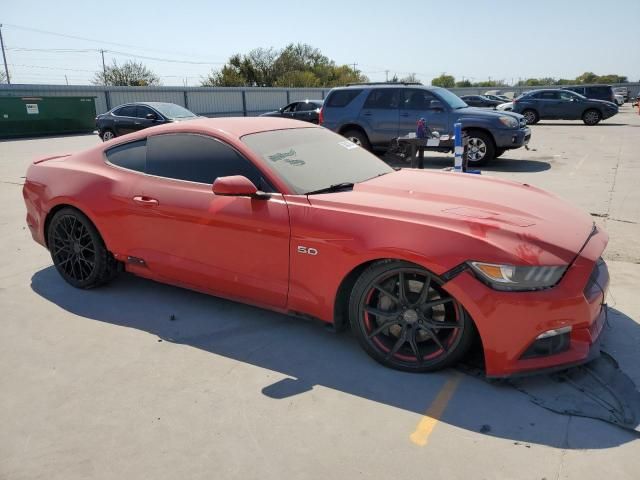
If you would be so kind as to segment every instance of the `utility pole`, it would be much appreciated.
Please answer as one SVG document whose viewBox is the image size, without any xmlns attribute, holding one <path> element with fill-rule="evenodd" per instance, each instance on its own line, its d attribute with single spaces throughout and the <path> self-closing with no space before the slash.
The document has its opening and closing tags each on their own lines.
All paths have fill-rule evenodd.
<svg viewBox="0 0 640 480">
<path fill-rule="evenodd" d="M 6 57 L 2 34 L 2 24 L 0 24 L 0 47 L 2 51 L 2 53 L 4 64 L 5 71 L 7 82 L 7 84 L 11 84 L 10 78 Z"/>
<path fill-rule="evenodd" d="M 354 72 L 358 73 L 357 72 L 356 67 L 357 65 L 358 64 L 354 62 L 353 64 L 353 68 Z"/>
<path fill-rule="evenodd" d="M 386 80 L 385 80 L 388 84 L 389 79 L 388 78 L 389 70 L 385 70 L 385 72 Z"/>
<path fill-rule="evenodd" d="M 100 49 L 101 57 L 102 57 L 103 75 L 103 81 L 106 86 L 106 69 L 104 55 L 104 50 L 102 49 Z"/>
<path fill-rule="evenodd" d="M 66 74 L 64 75 L 65 77 L 66 85 L 68 86 L 69 84 L 68 79 Z"/>
</svg>

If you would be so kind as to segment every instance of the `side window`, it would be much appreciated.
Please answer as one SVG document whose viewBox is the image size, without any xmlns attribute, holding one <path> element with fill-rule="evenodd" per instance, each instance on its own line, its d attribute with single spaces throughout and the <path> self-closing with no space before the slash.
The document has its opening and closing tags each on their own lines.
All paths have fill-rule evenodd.
<svg viewBox="0 0 640 480">
<path fill-rule="evenodd" d="M 114 165 L 128 169 L 144 173 L 146 168 L 146 140 L 141 140 L 114 147 L 105 152 L 108 161 Z"/>
<path fill-rule="evenodd" d="M 326 101 L 327 107 L 345 107 L 363 91 L 360 89 L 346 89 L 342 90 L 338 90 L 331 93 Z"/>
<path fill-rule="evenodd" d="M 414 90 L 404 90 L 404 103 L 403 108 L 411 110 L 423 110 L 431 108 L 431 101 L 438 100 L 432 93 L 425 90 L 416 89 Z M 477 97 L 470 96 L 465 100 L 475 100 Z"/>
<path fill-rule="evenodd" d="M 299 102 L 296 107 L 296 111 L 311 111 L 317 109 L 316 105 L 310 102 Z"/>
<path fill-rule="evenodd" d="M 573 92 L 565 91 L 564 91 L 560 93 L 560 99 L 567 101 L 570 101 L 578 98 Z"/>
<path fill-rule="evenodd" d="M 288 105 L 283 109 L 283 112 L 293 112 L 295 108 L 296 104 L 297 103 L 292 103 Z"/>
<path fill-rule="evenodd" d="M 395 109 L 399 107 L 399 101 L 400 93 L 399 89 L 391 88 L 386 88 L 382 89 L 373 89 L 370 93 L 364 105 L 364 108 L 375 109 Z"/>
<path fill-rule="evenodd" d="M 118 110 L 117 111 L 118 113 L 113 112 L 118 116 L 131 117 L 135 117 L 136 115 L 136 106 L 132 105 L 128 106 L 125 106 Z"/>
<path fill-rule="evenodd" d="M 557 92 L 541 92 L 538 98 L 546 100 L 555 100 L 559 98 L 559 96 Z"/>
<path fill-rule="evenodd" d="M 211 184 L 219 177 L 234 175 L 242 175 L 248 178 L 260 189 L 269 191 L 258 169 L 228 145 L 209 137 L 193 134 L 167 134 L 148 137 L 147 173 L 156 176 L 202 183 Z"/>
<path fill-rule="evenodd" d="M 139 118 L 146 119 L 146 115 L 150 113 L 155 113 L 154 111 L 149 108 L 145 106 L 140 106 L 140 105 L 136 107 L 136 117 Z"/>
</svg>

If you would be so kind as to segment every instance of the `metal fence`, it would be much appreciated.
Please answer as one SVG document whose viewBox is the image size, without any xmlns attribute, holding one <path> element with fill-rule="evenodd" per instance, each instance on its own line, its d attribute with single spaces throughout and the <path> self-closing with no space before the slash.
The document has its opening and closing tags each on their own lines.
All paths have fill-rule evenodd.
<svg viewBox="0 0 640 480">
<path fill-rule="evenodd" d="M 174 103 L 185 107 L 197 114 L 210 117 L 233 116 L 253 116 L 279 108 L 293 101 L 308 99 L 324 99 L 330 88 L 314 89 L 243 87 L 121 87 L 88 86 L 0 84 L 0 95 L 6 95 L 26 97 L 49 96 L 95 96 L 97 113 L 103 113 L 120 104 L 137 101 L 157 101 Z M 486 87 L 454 88 L 450 90 L 459 95 L 470 94 L 482 94 L 491 90 L 519 93 L 544 86 L 532 87 Z M 636 97 L 640 92 L 640 83 L 611 85 L 627 87 L 630 97 Z"/>
<path fill-rule="evenodd" d="M 252 116 L 280 108 L 290 102 L 308 99 L 323 99 L 329 89 L 250 88 L 196 87 L 119 87 L 40 85 L 4 85 L 0 86 L 0 95 L 6 95 L 26 97 L 51 96 L 95 96 L 96 112 L 103 113 L 120 104 L 139 101 L 171 102 L 185 107 L 197 114 L 211 117 L 230 116 Z"/>
</svg>

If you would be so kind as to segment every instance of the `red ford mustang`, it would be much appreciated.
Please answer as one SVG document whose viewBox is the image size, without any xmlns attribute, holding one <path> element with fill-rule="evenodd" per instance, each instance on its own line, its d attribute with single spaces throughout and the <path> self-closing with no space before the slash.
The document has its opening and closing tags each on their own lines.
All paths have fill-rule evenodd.
<svg viewBox="0 0 640 480">
<path fill-rule="evenodd" d="M 107 142 L 82 153 L 39 159 L 30 166 L 23 191 L 27 210 L 27 223 L 35 240 L 50 250 L 57 272 L 74 287 L 93 288 L 110 280 L 120 271 L 288 313 L 314 317 L 340 328 L 349 325 L 368 354 L 385 365 L 408 371 L 429 371 L 449 366 L 463 357 L 476 335 L 480 336 L 488 376 L 499 377 L 586 362 L 595 353 L 605 314 L 603 305 L 608 282 L 607 266 L 600 258 L 609 238 L 590 218 L 553 195 L 526 184 L 464 174 L 393 169 L 368 152 L 324 128 L 296 121 L 272 118 L 223 118 L 197 120 L 151 128 Z"/>
</svg>

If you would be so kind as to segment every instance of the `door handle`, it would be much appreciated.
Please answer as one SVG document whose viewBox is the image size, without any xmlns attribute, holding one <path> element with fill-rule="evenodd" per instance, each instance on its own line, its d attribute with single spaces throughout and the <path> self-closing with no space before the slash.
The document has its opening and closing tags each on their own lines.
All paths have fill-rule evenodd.
<svg viewBox="0 0 640 480">
<path fill-rule="evenodd" d="M 401 115 L 399 116 L 403 117 L 407 117 L 410 115 L 406 112 L 404 112 L 399 114 Z"/>
<path fill-rule="evenodd" d="M 368 111 L 370 112 L 364 112 L 363 115 L 366 116 L 372 116 L 372 112 Z"/>
<path fill-rule="evenodd" d="M 141 123 L 142 122 L 137 122 L 137 121 L 133 123 L 136 125 L 140 125 Z"/>
<path fill-rule="evenodd" d="M 159 204 L 158 200 L 156 199 L 145 196 L 133 196 L 133 201 L 140 205 L 151 207 L 154 206 L 158 206 Z"/>
</svg>

